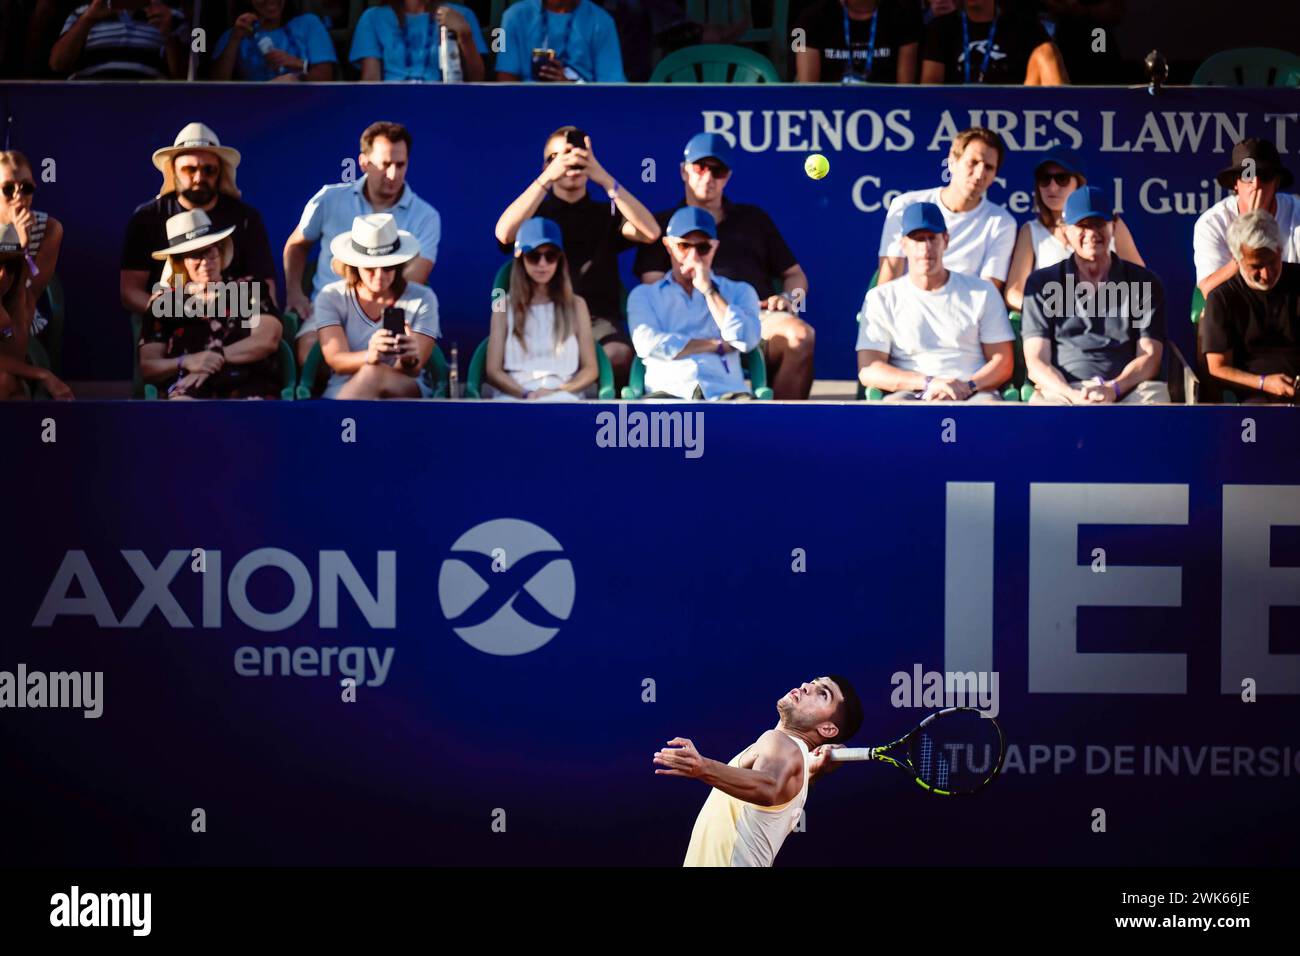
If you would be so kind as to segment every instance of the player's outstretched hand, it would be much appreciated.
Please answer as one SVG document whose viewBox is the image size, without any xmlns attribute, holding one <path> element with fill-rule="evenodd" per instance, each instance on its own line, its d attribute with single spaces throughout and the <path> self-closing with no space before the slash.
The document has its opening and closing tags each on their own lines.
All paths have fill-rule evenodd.
<svg viewBox="0 0 1300 956">
<path fill-rule="evenodd" d="M 831 750 L 843 748 L 844 744 L 826 744 L 815 748 L 812 752 L 809 767 L 810 776 L 815 776 L 832 771 L 839 768 L 841 762 L 830 760 L 830 754 Z"/>
<path fill-rule="evenodd" d="M 654 753 L 654 763 L 661 766 L 655 769 L 656 776 L 660 774 L 695 778 L 702 774 L 704 766 L 704 759 L 689 739 L 676 737 L 667 742 L 667 747 Z"/>
</svg>

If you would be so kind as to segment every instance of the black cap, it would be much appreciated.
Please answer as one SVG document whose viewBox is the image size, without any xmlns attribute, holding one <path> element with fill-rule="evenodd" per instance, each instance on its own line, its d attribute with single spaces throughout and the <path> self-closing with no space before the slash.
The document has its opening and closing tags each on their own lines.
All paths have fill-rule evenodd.
<svg viewBox="0 0 1300 956">
<path fill-rule="evenodd" d="M 1279 176 L 1279 189 L 1285 190 L 1291 186 L 1294 180 L 1292 173 L 1283 165 L 1275 145 L 1267 139 L 1250 138 L 1235 144 L 1232 153 L 1232 165 L 1218 173 L 1216 178 L 1220 186 L 1228 190 L 1232 190 L 1247 160 L 1252 160 L 1255 173 L 1271 171 Z"/>
</svg>

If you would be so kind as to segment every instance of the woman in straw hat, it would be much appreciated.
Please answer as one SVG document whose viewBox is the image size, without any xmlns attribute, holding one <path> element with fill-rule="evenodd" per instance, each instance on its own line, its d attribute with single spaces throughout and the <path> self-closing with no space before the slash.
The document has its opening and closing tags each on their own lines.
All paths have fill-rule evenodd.
<svg viewBox="0 0 1300 956">
<path fill-rule="evenodd" d="M 34 299 L 27 284 L 28 268 L 21 239 L 14 224 L 0 224 L 0 400 L 29 398 L 33 386 L 41 386 L 54 399 L 69 399 L 73 397 L 70 389 L 50 371 L 27 363 L 27 351 L 34 308 Z"/>
<path fill-rule="evenodd" d="M 159 293 L 144 316 L 139 345 L 140 370 L 144 381 L 167 386 L 167 398 L 238 398 L 277 397 L 280 389 L 278 346 L 283 330 L 274 304 L 260 281 L 233 278 L 228 271 L 233 257 L 232 228 L 216 229 L 202 210 L 191 210 L 172 217 L 167 222 L 168 247 L 154 252 L 154 257 L 165 262 Z"/>
<path fill-rule="evenodd" d="M 584 299 L 573 294 L 559 226 L 547 218 L 535 217 L 523 222 L 517 234 L 505 312 L 493 310 L 484 373 L 485 380 L 497 390 L 498 398 L 508 400 L 577 401 L 599 375 L 589 312 Z"/>
<path fill-rule="evenodd" d="M 420 246 L 414 235 L 398 228 L 391 213 L 356 216 L 351 230 L 332 239 L 329 250 L 343 279 L 323 287 L 316 300 L 312 320 L 302 331 L 318 331 L 323 359 L 333 373 L 323 396 L 327 398 L 356 399 L 431 397 L 431 389 L 420 373 L 432 353 L 439 331 L 437 298 L 429 287 L 404 279 L 401 267 L 419 254 Z"/>
</svg>

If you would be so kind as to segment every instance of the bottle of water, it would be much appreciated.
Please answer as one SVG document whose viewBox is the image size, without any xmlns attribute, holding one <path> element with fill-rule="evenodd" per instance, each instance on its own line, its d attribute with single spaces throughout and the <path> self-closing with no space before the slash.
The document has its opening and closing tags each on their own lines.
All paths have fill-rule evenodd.
<svg viewBox="0 0 1300 956">
<path fill-rule="evenodd" d="M 463 71 L 456 33 L 441 25 L 440 34 L 439 63 L 443 83 L 458 83 L 463 82 Z"/>
<path fill-rule="evenodd" d="M 449 362 L 448 398 L 455 399 L 460 397 L 459 392 L 458 348 L 456 343 L 452 343 L 450 351 Z"/>
</svg>

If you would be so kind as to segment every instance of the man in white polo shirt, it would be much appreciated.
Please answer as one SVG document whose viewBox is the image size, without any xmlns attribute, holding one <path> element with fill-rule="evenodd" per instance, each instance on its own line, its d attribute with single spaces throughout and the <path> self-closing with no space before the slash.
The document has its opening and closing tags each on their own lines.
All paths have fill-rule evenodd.
<svg viewBox="0 0 1300 956">
<path fill-rule="evenodd" d="M 1234 193 L 1204 211 L 1195 224 L 1193 244 L 1197 286 L 1205 297 L 1219 284 L 1239 274 L 1238 263 L 1227 241 L 1228 229 L 1239 216 L 1258 210 L 1268 211 L 1277 222 L 1281 233 L 1283 262 L 1300 262 L 1300 199 L 1285 191 L 1293 184 L 1294 176 L 1282 163 L 1276 147 L 1269 140 L 1251 138 L 1234 145 L 1231 166 L 1217 174 L 1218 184 Z"/>
<path fill-rule="evenodd" d="M 950 271 L 986 278 L 1001 291 L 1008 275 L 1017 232 L 1015 220 L 1006 210 L 984 197 L 1004 159 L 1005 148 L 1000 136 L 991 130 L 976 127 L 960 132 L 952 143 L 948 163 L 951 179 L 947 186 L 906 192 L 896 197 L 890 205 L 881 235 L 878 285 L 882 285 L 903 274 L 906 262 L 902 245 L 902 218 L 906 209 L 917 203 L 933 203 L 941 210 L 949 238 L 944 264 Z"/>
<path fill-rule="evenodd" d="M 869 289 L 861 312 L 857 345 L 860 384 L 889 393 L 885 401 L 998 401 L 998 389 L 1013 373 L 1013 334 L 1000 293 L 988 280 L 950 270 L 946 265 L 948 235 L 941 209 L 933 203 L 924 202 L 911 204 L 900 217 L 901 245 L 909 269 L 903 278 Z"/>
</svg>

